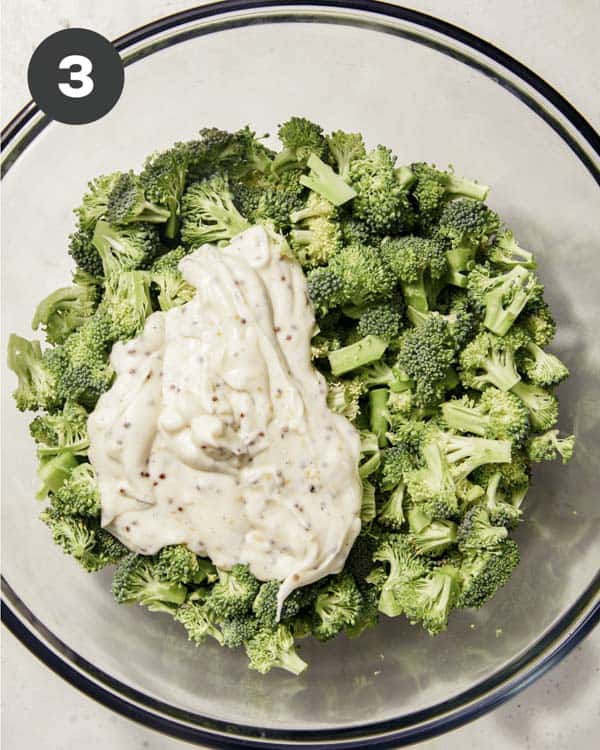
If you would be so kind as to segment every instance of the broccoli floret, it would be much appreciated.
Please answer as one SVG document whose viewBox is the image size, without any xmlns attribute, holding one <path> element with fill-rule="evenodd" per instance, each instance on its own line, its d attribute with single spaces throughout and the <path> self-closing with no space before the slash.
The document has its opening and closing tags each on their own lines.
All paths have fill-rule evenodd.
<svg viewBox="0 0 600 750">
<path fill-rule="evenodd" d="M 230 620 L 223 620 L 220 625 L 223 641 L 223 645 L 229 648 L 235 648 L 240 646 L 251 639 L 258 633 L 259 627 L 257 620 L 251 617 L 240 617 Z"/>
<path fill-rule="evenodd" d="M 540 292 L 540 286 L 535 276 L 528 270 L 521 266 L 517 266 L 498 276 L 491 276 L 481 268 L 476 268 L 469 274 L 468 283 L 469 294 L 472 302 L 484 312 L 484 326 L 489 330 L 499 336 L 505 336 L 529 300 Z"/>
<path fill-rule="evenodd" d="M 536 263 L 532 253 L 520 247 L 511 231 L 505 230 L 496 236 L 493 243 L 487 252 L 487 257 L 495 264 L 508 267 L 519 266 L 530 269 L 536 268 Z"/>
<path fill-rule="evenodd" d="M 361 315 L 357 327 L 357 332 L 361 337 L 369 335 L 373 335 L 378 336 L 389 341 L 395 338 L 399 333 L 402 323 L 402 316 L 394 306 L 388 303 L 378 305 L 367 308 Z"/>
<path fill-rule="evenodd" d="M 375 586 L 368 585 L 361 591 L 362 597 L 362 605 L 356 621 L 354 625 L 345 628 L 345 633 L 350 638 L 355 638 L 359 636 L 366 630 L 376 626 L 379 620 L 379 601 L 380 593 Z"/>
<path fill-rule="evenodd" d="M 166 604 L 182 605 L 187 597 L 187 588 L 179 582 L 161 580 L 155 558 L 131 553 L 120 562 L 115 572 L 112 584 L 112 591 L 118 603 L 125 603 L 136 602 L 142 605 L 151 607 Z"/>
<path fill-rule="evenodd" d="M 329 310 L 336 307 L 341 304 L 343 297 L 343 291 L 344 285 L 341 278 L 329 268 L 325 268 L 317 268 L 310 272 L 307 279 L 308 294 L 317 315 L 322 316 L 326 315 Z"/>
<path fill-rule="evenodd" d="M 459 481 L 465 478 L 478 467 L 484 464 L 495 463 L 499 464 L 510 463 L 512 447 L 510 440 L 490 439 L 446 433 L 440 433 L 440 441 L 452 474 L 455 480 Z"/>
<path fill-rule="evenodd" d="M 100 501 L 100 494 L 95 472 L 93 466 L 86 462 L 78 465 L 72 470 L 60 488 L 52 497 L 52 507 L 62 515 L 76 515 L 94 517 L 99 516 L 101 508 Z"/>
<path fill-rule="evenodd" d="M 418 457 L 409 450 L 406 445 L 400 443 L 381 451 L 381 466 L 379 474 L 379 483 L 382 490 L 387 492 L 393 490 L 403 483 L 408 473 L 413 471 L 419 465 L 420 457 Z"/>
<path fill-rule="evenodd" d="M 99 221 L 96 226 L 93 238 L 93 242 L 101 258 L 103 269 L 103 275 L 107 278 L 117 275 L 125 271 L 147 268 L 153 261 L 160 251 L 160 245 L 156 229 L 149 224 L 141 223 L 125 227 L 114 227 L 104 221 Z"/>
<path fill-rule="evenodd" d="M 497 592 L 500 588 L 506 584 L 520 560 L 519 550 L 516 543 L 510 539 L 505 539 L 497 544 L 494 549 L 488 549 L 472 551 L 464 556 L 460 566 L 461 590 L 457 604 L 458 607 L 480 607 Z"/>
<path fill-rule="evenodd" d="M 508 528 L 512 528 L 518 524 L 521 519 L 522 514 L 519 505 L 513 505 L 511 501 L 506 501 L 504 497 L 498 488 L 502 476 L 500 472 L 497 472 L 491 476 L 486 489 L 484 504 L 493 525 L 504 526 Z"/>
<path fill-rule="evenodd" d="M 400 283 L 406 304 L 424 312 L 430 309 L 434 304 L 447 271 L 447 259 L 442 245 L 433 239 L 426 239 L 414 236 L 408 236 L 397 239 L 387 240 L 382 244 L 382 253 L 393 275 Z"/>
<path fill-rule="evenodd" d="M 288 168 L 304 168 L 312 153 L 320 157 L 325 154 L 326 144 L 321 127 L 305 118 L 301 117 L 292 117 L 278 128 L 278 136 L 283 146 L 283 150 L 276 156 L 272 164 L 272 171 L 276 173 Z"/>
<path fill-rule="evenodd" d="M 185 147 L 179 146 L 154 155 L 147 159 L 139 181 L 147 198 L 155 204 L 166 207 L 169 213 L 164 230 L 165 237 L 172 240 L 178 232 L 180 219 L 180 203 L 186 183 L 186 179 L 189 160 L 189 152 Z"/>
<path fill-rule="evenodd" d="M 482 487 L 486 487 L 496 473 L 500 473 L 500 482 L 499 486 L 502 491 L 509 494 L 516 490 L 528 485 L 530 480 L 530 467 L 526 454 L 521 450 L 512 450 L 510 463 L 484 464 L 475 469 L 470 478 L 478 485 Z"/>
<path fill-rule="evenodd" d="M 572 458 L 575 445 L 575 435 L 569 435 L 561 437 L 558 429 L 551 429 L 540 435 L 533 436 L 528 443 L 527 448 L 527 452 L 531 461 L 537 462 L 554 460 L 560 456 L 564 465 Z"/>
<path fill-rule="evenodd" d="M 345 569 L 352 575 L 362 593 L 368 586 L 366 579 L 373 567 L 373 554 L 381 542 L 379 532 L 375 524 L 364 524 L 350 551 L 346 562 Z"/>
<path fill-rule="evenodd" d="M 30 423 L 30 432 L 37 445 L 38 456 L 42 457 L 53 456 L 66 450 L 76 455 L 85 455 L 89 445 L 89 440 L 87 432 L 87 419 L 88 415 L 85 409 L 80 405 L 67 401 L 59 413 L 39 415 Z"/>
<path fill-rule="evenodd" d="M 407 316 L 410 322 L 416 327 L 424 325 L 430 316 L 435 316 L 439 317 L 446 322 L 457 349 L 461 348 L 472 338 L 476 324 L 476 318 L 470 308 L 469 302 L 465 294 L 455 294 L 452 299 L 450 304 L 448 313 L 442 315 L 439 311 L 429 312 L 424 312 L 411 306 L 407 307 Z"/>
<path fill-rule="evenodd" d="M 224 645 L 224 638 L 221 632 L 218 628 L 214 613 L 204 604 L 193 601 L 189 601 L 179 605 L 173 614 L 174 619 L 185 627 L 190 641 L 194 642 L 196 646 L 201 645 L 209 636 L 215 639 L 220 645 Z M 169 584 L 163 584 L 165 587 Z"/>
<path fill-rule="evenodd" d="M 534 431 L 546 431 L 554 427 L 558 419 L 558 400 L 554 394 L 534 384 L 518 382 L 510 390 L 522 399 L 529 412 L 531 425 Z"/>
<path fill-rule="evenodd" d="M 169 219 L 170 214 L 169 210 L 150 201 L 145 196 L 143 187 L 138 177 L 131 172 L 120 174 L 108 197 L 106 217 L 109 222 L 114 225 L 127 224 L 135 222 L 164 223 Z"/>
<path fill-rule="evenodd" d="M 346 573 L 330 579 L 320 590 L 315 600 L 314 607 L 315 623 L 313 629 L 315 636 L 321 640 L 329 640 L 347 627 L 351 627 L 356 624 L 361 611 L 363 601 L 359 590 L 352 576 Z"/>
<path fill-rule="evenodd" d="M 489 191 L 488 187 L 455 175 L 451 170 L 445 171 L 438 170 L 432 165 L 421 162 L 411 164 L 410 169 L 414 177 L 411 193 L 417 205 L 420 225 L 425 230 L 431 230 L 438 220 L 446 202 L 450 197 L 461 196 L 481 201 L 485 199 Z"/>
<path fill-rule="evenodd" d="M 258 592 L 260 584 L 250 572 L 247 565 L 235 564 L 230 571 L 218 569 L 219 580 L 213 587 L 207 600 L 207 606 L 220 618 L 231 619 L 248 613 Z"/>
<path fill-rule="evenodd" d="M 447 520 L 433 520 L 419 505 L 410 508 L 407 514 L 409 526 L 409 540 L 419 555 L 427 555 L 433 557 L 439 556 L 455 543 L 457 539 L 457 524 Z"/>
<path fill-rule="evenodd" d="M 365 390 L 363 383 L 359 380 L 339 380 L 328 384 L 327 404 L 329 409 L 335 413 L 340 414 L 351 421 L 355 420 L 360 412 L 360 406 L 359 401 Z"/>
<path fill-rule="evenodd" d="M 441 407 L 444 420 L 451 429 L 474 434 L 485 438 L 509 440 L 518 446 L 522 443 L 529 431 L 529 413 L 520 399 L 510 392 L 502 391 L 490 386 L 483 393 L 477 403 L 465 396 L 445 403 Z"/>
<path fill-rule="evenodd" d="M 334 376 L 338 376 L 364 366 L 381 358 L 388 345 L 387 341 L 376 336 L 369 335 L 348 346 L 329 352 L 328 357 L 331 369 Z"/>
<path fill-rule="evenodd" d="M 449 269 L 449 282 L 460 287 L 466 286 L 466 275 L 472 268 L 479 248 L 486 246 L 499 229 L 500 225 L 499 217 L 484 204 L 480 201 L 467 198 L 458 198 L 447 203 L 442 212 L 435 233 L 437 237 L 449 243 L 448 257 Z"/>
<path fill-rule="evenodd" d="M 407 227 L 412 223 L 413 218 L 405 186 L 399 179 L 395 169 L 395 158 L 389 149 L 379 146 L 363 158 L 354 160 L 350 166 L 350 183 L 357 194 L 352 203 L 352 213 L 375 232 L 383 234 L 392 230 Z"/>
<path fill-rule="evenodd" d="M 422 455 L 425 466 L 406 473 L 405 479 L 411 500 L 416 504 L 431 518 L 450 518 L 458 516 L 458 503 L 456 495 L 454 479 L 448 462 L 441 447 L 437 441 L 432 439 L 422 448 Z"/>
<path fill-rule="evenodd" d="M 393 617 L 402 613 L 403 607 L 401 600 L 403 590 L 411 581 L 419 578 L 427 572 L 427 564 L 417 557 L 406 538 L 402 535 L 388 534 L 375 551 L 373 557 L 373 561 L 384 562 L 387 566 L 386 576 L 380 592 L 379 609 L 383 614 Z"/>
<path fill-rule="evenodd" d="M 185 281 L 178 267 L 180 260 L 188 254 L 186 248 L 180 246 L 175 249 L 161 256 L 152 264 L 150 271 L 152 282 L 158 289 L 158 302 L 160 309 L 165 311 L 190 301 L 195 293 L 195 288 Z"/>
<path fill-rule="evenodd" d="M 61 345 L 47 351 L 45 355 L 46 368 L 53 374 L 54 391 L 59 400 L 73 400 L 89 408 L 94 406 L 98 398 L 110 385 L 114 373 L 108 361 L 108 354 L 113 341 L 113 326 L 108 316 L 99 311 L 90 318 Z"/>
<path fill-rule="evenodd" d="M 103 273 L 102 261 L 93 241 L 95 225 L 90 228 L 84 229 L 80 227 L 69 236 L 69 244 L 68 251 L 78 267 L 78 268 L 94 277 L 100 277 Z"/>
<path fill-rule="evenodd" d="M 36 308 L 32 322 L 32 329 L 36 330 L 42 325 L 47 341 L 52 344 L 59 344 L 64 342 L 69 335 L 83 324 L 84 320 L 93 314 L 99 299 L 99 294 L 96 279 L 79 270 L 74 279 L 77 283 L 72 286 L 57 289 L 41 301 Z"/>
<path fill-rule="evenodd" d="M 333 132 L 326 139 L 330 154 L 336 164 L 339 175 L 347 182 L 350 180 L 350 167 L 353 161 L 367 157 L 364 142 L 361 134 L 357 133 L 348 133 L 338 130 Z"/>
<path fill-rule="evenodd" d="M 377 361 L 364 367 L 359 371 L 358 376 L 362 382 L 367 388 L 381 386 L 387 386 L 392 393 L 402 393 L 408 391 L 413 385 L 411 379 L 397 367 L 392 367 L 382 361 Z"/>
<path fill-rule="evenodd" d="M 348 215 L 343 213 L 340 218 L 340 226 L 344 243 L 346 245 L 377 245 L 380 241 L 380 235 L 376 232 L 363 221 L 358 219 L 352 215 Z"/>
<path fill-rule="evenodd" d="M 436 635 L 446 629 L 449 615 L 451 611 L 456 604 L 460 590 L 460 575 L 458 569 L 451 565 L 443 565 L 432 570 L 422 577 L 411 581 L 401 590 L 400 603 L 402 610 L 412 624 L 420 623 L 432 635 Z"/>
<path fill-rule="evenodd" d="M 310 170 L 309 174 L 300 176 L 300 183 L 311 190 L 330 201 L 334 206 L 340 206 L 356 197 L 356 192 L 340 175 L 336 174 L 330 166 L 326 164 L 317 156 L 313 153 L 308 157 L 307 164 Z"/>
<path fill-rule="evenodd" d="M 385 388 L 377 388 L 369 392 L 369 424 L 371 432 L 377 436 L 379 447 L 385 447 L 388 441 L 386 435 L 391 422 L 391 416 L 388 410 L 389 389 Z"/>
<path fill-rule="evenodd" d="M 378 301 L 391 298 L 394 290 L 394 279 L 387 265 L 378 251 L 373 247 L 361 245 L 353 245 L 342 248 L 331 260 L 328 267 L 343 281 L 343 303 L 363 307 Z"/>
<path fill-rule="evenodd" d="M 389 494 L 381 506 L 377 513 L 377 521 L 386 529 L 393 531 L 399 531 L 405 520 L 404 505 L 406 484 L 401 480 L 394 489 Z"/>
<path fill-rule="evenodd" d="M 308 220 L 302 228 L 293 228 L 290 233 L 290 244 L 296 256 L 303 268 L 311 268 L 327 264 L 342 247 L 342 240 L 339 226 L 334 222 L 324 217 L 319 217 Z"/>
<path fill-rule="evenodd" d="M 499 543 L 506 539 L 508 533 L 506 528 L 502 526 L 494 526 L 485 507 L 476 505 L 467 510 L 459 526 L 457 538 L 460 551 L 466 553 L 473 550 L 490 549 L 495 549 Z"/>
<path fill-rule="evenodd" d="M 459 369 L 461 381 L 465 387 L 483 390 L 490 385 L 504 391 L 510 390 L 521 380 L 517 371 L 515 355 L 515 346 L 510 338 L 496 336 L 487 332 L 481 332 L 465 346 L 460 355 L 460 365 Z"/>
<path fill-rule="evenodd" d="M 525 345 L 519 352 L 517 363 L 518 367 L 529 380 L 536 385 L 541 386 L 548 386 L 560 383 L 569 376 L 569 371 L 565 364 L 555 355 L 545 351 L 532 341 L 528 341 Z"/>
<path fill-rule="evenodd" d="M 361 439 L 360 449 L 361 455 L 361 461 L 359 465 L 359 475 L 363 480 L 375 472 L 379 468 L 381 460 L 381 453 L 379 449 L 378 440 L 376 435 L 366 430 L 361 430 L 359 434 Z"/>
<path fill-rule="evenodd" d="M 333 203 L 316 193 L 311 191 L 308 195 L 306 202 L 302 207 L 290 213 L 289 220 L 294 224 L 318 218 L 324 218 L 338 221 L 338 212 Z"/>
<path fill-rule="evenodd" d="M 113 340 L 127 340 L 138 335 L 145 323 L 146 319 L 152 312 L 152 305 L 150 297 L 150 285 L 152 277 L 148 271 L 126 271 L 116 276 L 106 280 L 104 297 L 101 304 L 102 309 L 110 319 Z"/>
<path fill-rule="evenodd" d="M 550 344 L 554 337 L 556 329 L 556 324 L 549 307 L 545 301 L 535 305 L 534 310 L 528 310 L 528 304 L 519 318 L 519 324 L 527 333 L 537 346 L 544 347 Z"/>
<path fill-rule="evenodd" d="M 125 549 L 116 539 L 113 544 L 106 539 L 107 536 L 113 538 L 98 525 L 96 521 L 75 516 L 65 515 L 54 508 L 48 508 L 41 514 L 41 519 L 50 529 L 54 542 L 68 554 L 75 558 L 86 571 L 93 572 L 115 562 L 122 556 Z"/>
<path fill-rule="evenodd" d="M 65 450 L 55 455 L 41 457 L 37 472 L 38 477 L 40 484 L 36 497 L 41 500 L 45 499 L 50 493 L 56 494 L 61 488 L 70 475 L 73 470 L 77 465 L 77 459 L 73 453 Z"/>
<path fill-rule="evenodd" d="M 260 187 L 258 200 L 254 210 L 241 211 L 245 217 L 253 221 L 272 224 L 276 231 L 287 231 L 294 219 L 295 212 L 302 210 L 304 207 L 308 190 L 299 182 L 303 172 L 299 169 L 289 169 L 281 173 L 271 174 Z M 235 190 L 233 195 L 239 195 L 239 191 Z"/>
<path fill-rule="evenodd" d="M 198 584 L 203 583 L 212 573 L 216 579 L 216 569 L 209 562 L 200 559 L 184 544 L 164 546 L 158 553 L 156 567 L 156 574 L 160 580 L 166 582 L 187 584 L 191 583 Z"/>
<path fill-rule="evenodd" d="M 252 611 L 261 628 L 272 629 L 276 627 L 277 621 L 277 600 L 281 583 L 275 579 L 261 584 L 257 594 L 252 604 Z M 301 610 L 312 603 L 316 595 L 316 588 L 312 586 L 305 586 L 291 592 L 283 602 L 280 620 L 288 623 L 296 617 Z"/>
<path fill-rule="evenodd" d="M 195 247 L 207 243 L 226 243 L 234 237 L 249 228 L 250 224 L 239 212 L 233 202 L 226 178 L 217 175 L 209 179 L 191 185 L 184 194 L 182 200 L 182 216 L 183 220 L 181 232 L 182 240 L 185 244 Z"/>
<path fill-rule="evenodd" d="M 9 338 L 7 363 L 9 368 L 14 372 L 18 379 L 17 389 L 12 394 L 18 409 L 22 411 L 29 410 L 35 411 L 39 409 L 52 410 L 58 406 L 61 400 L 57 393 L 57 380 L 53 370 L 47 367 L 39 341 L 29 341 L 12 333 Z"/>
<path fill-rule="evenodd" d="M 244 644 L 249 661 L 249 667 L 263 674 L 267 673 L 274 667 L 280 668 L 297 675 L 303 672 L 307 666 L 297 654 L 294 648 L 294 640 L 288 627 L 280 624 L 275 630 L 262 629 L 251 639 Z"/>
<path fill-rule="evenodd" d="M 415 401 L 418 406 L 428 406 L 441 400 L 446 389 L 446 379 L 455 357 L 455 344 L 450 333 L 448 324 L 439 316 L 431 316 L 419 327 L 408 331 L 401 337 L 398 359 L 398 364 L 414 382 L 414 389 Z"/>
</svg>

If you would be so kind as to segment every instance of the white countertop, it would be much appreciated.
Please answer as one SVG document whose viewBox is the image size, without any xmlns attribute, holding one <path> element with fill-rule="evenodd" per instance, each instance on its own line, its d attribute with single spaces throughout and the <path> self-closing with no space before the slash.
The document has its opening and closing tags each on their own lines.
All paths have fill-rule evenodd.
<svg viewBox="0 0 600 750">
<path fill-rule="evenodd" d="M 503 0 L 502 4 L 476 0 L 430 0 L 407 2 L 402 4 L 444 18 L 492 42 L 533 69 L 568 98 L 597 129 L 600 125 L 600 78 L 592 72 L 600 70 L 600 48 L 597 37 L 600 14 L 600 0 Z M 158 735 L 115 714 L 75 690 L 34 658 L 5 628 L 2 633 L 2 747 L 6 750 L 62 750 L 175 750 L 187 744 Z M 596 747 L 600 718 L 600 628 L 595 631 L 561 663 L 525 691 L 491 713 L 449 734 L 418 745 L 427 750 L 591 750 Z M 40 3 L 4 0 L 2 23 L 2 55 L 3 81 L 1 118 L 3 125 L 29 98 L 26 83 L 26 68 L 34 48 L 50 33 L 66 26 L 91 27 L 111 39 L 146 22 L 194 5 L 194 0 L 106 0 L 96 3 L 73 0 L 46 0 Z"/>
</svg>

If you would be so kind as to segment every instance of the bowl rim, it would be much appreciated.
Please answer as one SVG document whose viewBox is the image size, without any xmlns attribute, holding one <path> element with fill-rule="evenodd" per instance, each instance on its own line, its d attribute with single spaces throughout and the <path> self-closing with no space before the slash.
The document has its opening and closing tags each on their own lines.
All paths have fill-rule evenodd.
<svg viewBox="0 0 600 750">
<path fill-rule="evenodd" d="M 398 747 L 441 734 L 477 718 L 517 694 L 565 657 L 600 621 L 600 572 L 575 602 L 521 657 L 450 700 L 396 719 L 339 729 L 301 730 L 264 729 L 192 715 L 204 722 L 203 726 L 189 723 L 178 710 L 152 699 L 107 675 L 77 654 L 45 627 L 25 605 L 2 576 L 2 622 L 29 650 L 58 675 L 101 704 L 138 723 L 177 738 L 218 748 L 237 747 L 271 748 L 298 747 L 315 747 L 324 740 L 338 748 L 361 748 L 367 738 L 372 747 Z M 554 88 L 522 63 L 482 38 L 443 20 L 416 10 L 373 0 L 255 0 L 224 0 L 174 13 L 141 26 L 115 39 L 112 43 L 121 53 L 144 41 L 185 24 L 239 12 L 282 8 L 298 14 L 310 8 L 358 12 L 406 22 L 452 40 L 493 61 L 531 88 L 560 113 L 591 149 L 592 158 L 558 121 L 540 112 L 533 99 L 524 102 L 560 135 L 600 186 L 600 170 L 593 159 L 600 156 L 600 136 L 586 119 Z M 31 100 L 4 126 L 1 135 L 3 153 L 41 110 Z M 44 116 L 37 124 L 32 124 L 31 138 L 24 147 L 51 121 Z M 2 166 L 3 176 L 15 161 L 16 157 L 6 159 Z M 179 712 L 180 721 L 173 717 Z"/>
</svg>

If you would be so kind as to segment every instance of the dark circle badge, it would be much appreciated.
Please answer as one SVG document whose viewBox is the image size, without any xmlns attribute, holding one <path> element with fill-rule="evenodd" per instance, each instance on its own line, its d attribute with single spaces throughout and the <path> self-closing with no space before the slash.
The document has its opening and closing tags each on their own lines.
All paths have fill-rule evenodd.
<svg viewBox="0 0 600 750">
<path fill-rule="evenodd" d="M 32 97 L 41 110 L 52 119 L 69 124 L 83 124 L 92 122 L 102 117 L 111 110 L 120 97 L 124 82 L 124 71 L 121 59 L 116 49 L 105 37 L 91 30 L 80 28 L 69 28 L 50 35 L 36 49 L 28 66 L 28 84 Z"/>
</svg>

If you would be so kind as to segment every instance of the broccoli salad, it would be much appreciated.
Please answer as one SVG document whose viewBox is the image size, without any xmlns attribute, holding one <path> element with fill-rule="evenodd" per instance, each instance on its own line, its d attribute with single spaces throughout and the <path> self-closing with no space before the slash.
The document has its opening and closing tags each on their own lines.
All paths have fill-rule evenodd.
<svg viewBox="0 0 600 750">
<path fill-rule="evenodd" d="M 31 327 L 44 333 L 46 343 L 11 335 L 7 362 L 18 379 L 14 397 L 19 410 L 36 412 L 29 429 L 38 449 L 41 515 L 55 542 L 88 572 L 115 565 L 112 590 L 118 603 L 136 603 L 174 618 L 198 646 L 209 638 L 229 648 L 244 647 L 251 668 L 265 674 L 276 666 L 299 675 L 307 666 L 297 653 L 299 639 L 311 636 L 325 642 L 343 633 L 352 638 L 377 625 L 379 618 L 403 616 L 435 635 L 446 629 L 452 610 L 481 606 L 508 582 L 520 559 L 512 533 L 523 517 L 533 462 L 572 458 L 575 437 L 559 433 L 556 386 L 569 375 L 565 363 L 547 350 L 557 328 L 535 271 L 536 261 L 486 203 L 488 187 L 423 162 L 399 164 L 389 147 L 368 150 L 360 133 L 331 132 L 302 117 L 292 117 L 277 129 L 281 148 L 274 152 L 248 126 L 233 133 L 207 127 L 194 139 L 150 156 L 140 173 L 120 172 L 93 178 L 81 202 L 68 250 L 75 264 L 71 285 L 52 292 L 36 307 Z"/>
</svg>

